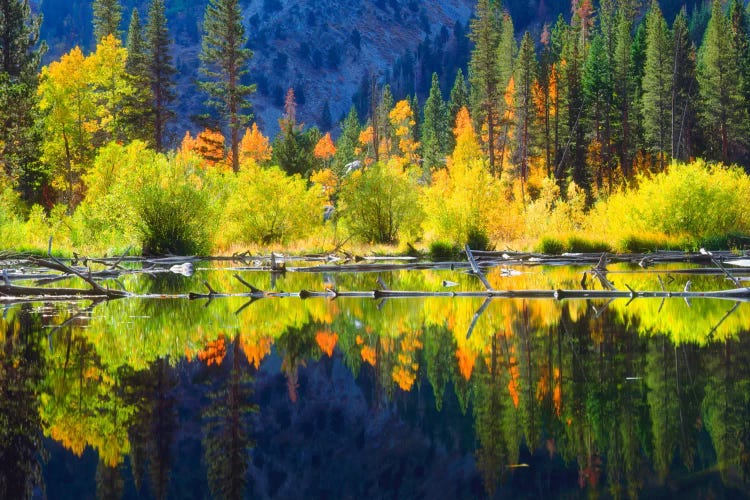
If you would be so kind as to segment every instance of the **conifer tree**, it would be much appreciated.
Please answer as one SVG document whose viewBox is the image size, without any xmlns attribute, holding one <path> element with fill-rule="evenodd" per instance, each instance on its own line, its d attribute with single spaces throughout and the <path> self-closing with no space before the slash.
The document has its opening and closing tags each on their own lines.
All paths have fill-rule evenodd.
<svg viewBox="0 0 750 500">
<path fill-rule="evenodd" d="M 535 109 L 533 91 L 538 70 L 534 43 L 528 30 L 522 39 L 517 60 L 515 66 L 515 74 L 517 135 L 517 142 L 516 155 L 523 192 L 524 202 L 525 204 L 525 183 L 528 177 L 529 161 L 533 139 L 533 132 L 532 128 Z"/>
<path fill-rule="evenodd" d="M 710 18 L 700 50 L 697 74 L 701 100 L 701 119 L 709 151 L 716 157 L 726 162 L 732 160 L 741 132 L 740 112 L 743 107 L 739 70 L 730 34 L 730 24 L 724 13 L 720 0 L 714 0 Z"/>
<path fill-rule="evenodd" d="M 386 84 L 383 89 L 381 97 L 374 114 L 374 139 L 377 143 L 372 147 L 384 155 L 383 159 L 387 160 L 396 147 L 393 138 L 393 128 L 390 123 L 389 116 L 390 112 L 394 105 L 394 100 L 390 86 Z M 375 159 L 379 158 L 379 154 L 375 152 Z"/>
<path fill-rule="evenodd" d="M 448 118 L 448 109 L 442 98 L 437 73 L 433 73 L 430 92 L 423 109 L 424 119 L 421 129 L 421 139 L 423 167 L 428 174 L 430 169 L 443 167 L 450 142 L 450 128 Z"/>
<path fill-rule="evenodd" d="M 459 111 L 463 107 L 469 108 L 469 93 L 466 87 L 466 81 L 462 70 L 460 67 L 457 72 L 453 87 L 452 87 L 448 104 L 449 122 L 451 127 L 455 126 L 456 117 Z"/>
<path fill-rule="evenodd" d="M 202 50 L 200 54 L 201 68 L 204 80 L 200 82 L 200 87 L 208 96 L 207 104 L 218 109 L 222 119 L 226 122 L 229 130 L 233 171 L 239 171 L 239 150 L 240 136 L 242 129 L 249 119 L 249 115 L 243 115 L 243 111 L 250 107 L 249 97 L 255 90 L 255 86 L 242 83 L 243 76 L 248 72 L 247 65 L 253 54 L 246 46 L 248 40 L 242 22 L 241 12 L 238 0 L 209 0 L 205 13 L 203 24 Z"/>
<path fill-rule="evenodd" d="M 644 134 L 647 148 L 658 155 L 660 168 L 664 169 L 665 153 L 669 150 L 671 143 L 671 122 L 673 59 L 670 34 L 660 9 L 658 3 L 654 0 L 646 18 L 646 55 L 642 88 L 642 107 Z"/>
<path fill-rule="evenodd" d="M 127 54 L 126 70 L 130 78 L 134 91 L 133 95 L 128 97 L 128 101 L 123 112 L 126 125 L 128 139 L 139 139 L 153 145 L 152 106 L 152 98 L 148 68 L 148 59 L 140 16 L 138 10 L 134 8 L 131 15 L 126 42 Z"/>
<path fill-rule="evenodd" d="M 334 169 L 339 176 L 343 174 L 345 165 L 357 159 L 356 149 L 359 141 L 360 127 L 359 118 L 355 106 L 352 106 L 347 116 L 340 126 L 341 130 L 341 134 L 336 144 L 336 152 L 334 156 Z"/>
<path fill-rule="evenodd" d="M 672 157 L 685 161 L 693 155 L 693 137 L 696 126 L 695 121 L 695 97 L 698 91 L 698 85 L 696 81 L 695 66 L 696 62 L 695 46 L 691 43 L 686 12 L 683 7 L 673 23 L 673 46 L 674 68 L 672 92 L 672 136 L 671 153 Z"/>
<path fill-rule="evenodd" d="M 514 34 L 514 28 L 512 20 L 509 14 L 505 13 L 501 21 L 501 30 L 497 50 L 497 65 L 499 76 L 499 91 L 500 99 L 498 109 L 498 139 L 497 149 L 499 153 L 497 164 L 496 175 L 500 175 L 503 171 L 506 151 L 510 146 L 510 134 L 513 123 L 514 110 L 511 105 L 514 95 L 513 90 L 508 94 L 513 76 L 515 58 L 518 50 Z"/>
<path fill-rule="evenodd" d="M 164 0 L 152 0 L 149 11 L 149 16 L 146 28 L 146 34 L 148 49 L 148 74 L 151 90 L 152 99 L 154 144 L 157 151 L 163 151 L 165 147 L 165 140 L 168 124 L 174 117 L 174 113 L 170 107 L 175 98 L 174 87 L 174 77 L 176 70 L 173 65 L 170 50 L 172 42 L 168 31 Z"/>
<path fill-rule="evenodd" d="M 631 172 L 632 145 L 631 132 L 631 107 L 634 93 L 632 47 L 632 20 L 621 10 L 617 16 L 617 24 L 615 38 L 615 49 L 613 69 L 613 93 L 614 107 L 613 128 L 614 146 L 623 175 L 627 178 Z"/>
<path fill-rule="evenodd" d="M 46 179 L 47 175 L 40 161 L 42 135 L 37 112 L 37 74 L 41 58 L 47 46 L 39 42 L 40 16 L 32 15 L 28 0 L 7 0 L 0 2 L 0 164 L 3 168 L 0 172 L 0 177 L 7 176 L 15 182 L 18 189 L 25 199 L 32 201 L 39 201 L 42 186 Z"/>
<path fill-rule="evenodd" d="M 96 44 L 108 35 L 112 35 L 119 39 L 121 38 L 121 33 L 119 27 L 122 16 L 122 9 L 119 0 L 93 0 L 93 17 L 94 39 Z"/>
<path fill-rule="evenodd" d="M 742 97 L 742 108 L 737 110 L 739 133 L 744 140 L 739 141 L 738 148 L 735 159 L 746 163 L 750 157 L 747 147 L 749 142 L 745 139 L 750 130 L 750 33 L 748 27 L 747 13 L 743 2 L 739 0 L 731 0 L 729 7 L 730 34 L 733 54 L 739 77 L 739 91 Z"/>
<path fill-rule="evenodd" d="M 490 171 L 496 175 L 496 145 L 497 125 L 500 113 L 498 107 L 504 88 L 501 83 L 497 59 L 497 54 L 500 37 L 500 22 L 497 5 L 489 0 L 478 0 L 475 11 L 475 15 L 470 24 L 470 38 L 474 43 L 474 48 L 471 55 L 469 76 L 471 81 L 471 88 L 474 96 L 472 115 L 479 123 L 486 123 L 488 136 L 488 154 Z"/>
<path fill-rule="evenodd" d="M 586 129 L 590 137 L 587 162 L 597 188 L 602 189 L 605 178 L 612 180 L 609 169 L 607 124 L 609 116 L 609 103 L 612 93 L 611 73 L 607 63 L 607 57 L 604 36 L 600 33 L 596 33 L 592 38 L 584 65 L 582 77 L 582 86 L 585 104 L 584 108 Z"/>
</svg>

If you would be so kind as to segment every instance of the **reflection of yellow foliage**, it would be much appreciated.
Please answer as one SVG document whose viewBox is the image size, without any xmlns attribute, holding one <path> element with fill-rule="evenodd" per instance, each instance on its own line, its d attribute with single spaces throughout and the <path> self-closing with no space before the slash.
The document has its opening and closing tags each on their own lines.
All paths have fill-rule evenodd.
<svg viewBox="0 0 750 500">
<path fill-rule="evenodd" d="M 402 390 L 406 391 L 410 390 L 416 378 L 416 373 L 410 370 L 403 366 L 398 366 L 394 367 L 393 372 L 393 379 Z"/>
<path fill-rule="evenodd" d="M 463 378 L 468 381 L 471 377 L 473 370 L 475 362 L 475 356 L 470 352 L 464 348 L 460 347 L 456 350 L 456 355 L 458 362 L 459 371 Z"/>
<path fill-rule="evenodd" d="M 198 359 L 202 361 L 206 362 L 207 366 L 211 366 L 213 364 L 220 365 L 226 355 L 225 337 L 223 335 L 214 341 L 208 342 L 203 350 L 198 353 Z"/>
<path fill-rule="evenodd" d="M 376 352 L 374 348 L 369 346 L 364 345 L 361 350 L 361 356 L 363 361 L 368 363 L 373 366 L 377 365 L 376 364 Z"/>
<path fill-rule="evenodd" d="M 316 333 L 316 341 L 320 348 L 325 353 L 330 357 L 332 357 L 334 349 L 337 343 L 339 337 L 337 333 L 328 331 L 320 331 Z"/>
<path fill-rule="evenodd" d="M 271 348 L 273 343 L 273 339 L 269 337 L 261 337 L 257 342 L 251 343 L 248 340 L 246 336 L 242 336 L 240 345 L 249 363 L 251 363 L 258 370 L 261 361 L 271 352 Z"/>
</svg>

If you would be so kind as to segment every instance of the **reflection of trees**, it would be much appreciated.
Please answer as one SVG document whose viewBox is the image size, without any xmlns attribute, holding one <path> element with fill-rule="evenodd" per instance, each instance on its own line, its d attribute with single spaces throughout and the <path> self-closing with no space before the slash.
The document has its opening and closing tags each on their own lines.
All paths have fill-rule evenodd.
<svg viewBox="0 0 750 500">
<path fill-rule="evenodd" d="M 485 484 L 485 488 L 490 496 L 494 495 L 500 478 L 508 462 L 508 449 L 503 422 L 504 413 L 506 409 L 508 396 L 501 383 L 501 375 L 502 363 L 499 345 L 501 336 L 504 337 L 504 333 L 500 332 L 490 337 L 488 362 L 484 365 L 480 364 L 475 374 L 474 399 L 474 411 L 476 431 L 480 443 L 480 447 L 477 452 L 477 466 L 481 473 Z"/>
<path fill-rule="evenodd" d="M 435 400 L 435 404 L 438 411 L 442 409 L 443 398 L 445 393 L 446 385 L 453 381 L 457 377 L 455 355 L 455 340 L 450 330 L 446 327 L 428 327 L 425 332 L 424 337 L 424 354 L 426 365 L 427 376 L 433 389 Z"/>
<path fill-rule="evenodd" d="M 41 383 L 45 375 L 46 365 L 43 348 L 42 326 L 38 316 L 32 316 L 30 305 L 24 305 L 16 316 L 9 321 L 0 318 L 0 406 L 0 498 L 30 498 L 35 488 L 44 488 L 40 461 L 42 450 L 42 424 L 38 408 L 39 402 L 38 397 Z"/>
<path fill-rule="evenodd" d="M 250 403 L 254 381 L 249 372 L 249 365 L 246 360 L 241 360 L 240 335 L 236 334 L 231 351 L 219 370 L 229 370 L 227 376 L 215 377 L 219 381 L 214 383 L 209 394 L 209 404 L 203 412 L 203 438 L 204 458 L 207 465 L 209 487 L 214 497 L 219 498 L 238 499 L 243 497 L 246 487 L 247 479 L 246 475 L 250 458 L 249 452 L 255 444 L 249 437 L 249 414 L 258 410 L 257 406 Z"/>
<path fill-rule="evenodd" d="M 706 427 L 712 439 L 722 477 L 726 481 L 732 481 L 734 472 L 739 471 L 743 476 L 743 480 L 747 481 L 748 457 L 748 421 L 750 421 L 750 341 L 746 334 L 739 342 L 727 341 L 714 344 L 709 349 L 706 364 L 707 379 L 703 409 Z"/>
<path fill-rule="evenodd" d="M 98 499 L 106 500 L 122 498 L 124 490 L 124 479 L 122 473 L 122 465 L 118 464 L 114 466 L 110 466 L 101 459 L 97 462 L 96 475 L 96 494 Z"/>
<path fill-rule="evenodd" d="M 148 470 L 148 475 L 154 497 L 159 498 L 167 498 L 169 487 L 170 472 L 172 464 L 171 449 L 177 427 L 176 402 L 172 392 L 177 383 L 177 376 L 166 358 L 159 358 L 151 364 L 147 370 L 129 373 L 123 377 L 125 381 L 127 401 L 136 407 L 136 413 L 129 431 L 131 446 L 131 463 L 136 489 L 140 491 L 142 487 L 144 471 Z"/>
<path fill-rule="evenodd" d="M 299 387 L 299 366 L 304 364 L 307 359 L 315 357 L 314 354 L 320 353 L 319 348 L 315 338 L 315 327 L 312 323 L 308 323 L 300 328 L 291 327 L 286 329 L 283 334 L 279 337 L 275 345 L 282 358 L 282 372 L 286 375 L 289 398 L 294 403 L 297 399 L 297 390 Z"/>
</svg>

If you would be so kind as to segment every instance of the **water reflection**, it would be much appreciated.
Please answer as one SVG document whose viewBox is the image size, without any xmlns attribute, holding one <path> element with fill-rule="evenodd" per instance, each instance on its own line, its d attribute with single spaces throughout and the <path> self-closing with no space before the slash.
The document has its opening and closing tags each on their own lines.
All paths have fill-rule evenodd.
<svg viewBox="0 0 750 500">
<path fill-rule="evenodd" d="M 210 301 L 130 299 L 98 304 L 20 306 L 8 307 L 1 322 L 0 498 L 25 497 L 45 491 L 49 498 L 65 498 L 66 487 L 53 472 L 59 462 L 83 455 L 78 475 L 83 489 L 102 498 L 267 497 L 325 496 L 474 497 L 601 495 L 628 497 L 686 492 L 696 496 L 746 494 L 750 474 L 750 312 L 748 305 L 721 301 L 645 300 L 590 304 L 582 301 L 494 300 L 484 307 L 481 299 L 341 300 L 264 299 L 246 306 L 242 297 Z M 580 275 L 559 267 L 511 277 L 489 274 L 499 288 L 551 288 L 579 282 Z M 460 271 L 382 274 L 381 279 L 400 289 L 438 289 L 445 278 L 457 282 L 462 289 L 477 288 L 471 278 Z M 125 287 L 151 293 L 184 291 L 178 280 L 131 280 Z M 238 287 L 228 273 L 199 271 L 194 278 L 179 277 L 190 288 L 207 278 L 217 290 Z M 321 276 L 288 275 L 275 284 L 289 290 L 321 289 Z M 341 289 L 374 288 L 377 276 L 328 276 Z M 624 276 L 633 288 L 649 288 L 657 278 L 646 275 Z M 47 442 L 50 456 L 43 475 L 41 433 L 67 450 Z M 716 287 L 708 278 L 694 278 L 693 289 Z M 95 450 L 98 466 L 85 468 L 87 450 Z"/>
</svg>

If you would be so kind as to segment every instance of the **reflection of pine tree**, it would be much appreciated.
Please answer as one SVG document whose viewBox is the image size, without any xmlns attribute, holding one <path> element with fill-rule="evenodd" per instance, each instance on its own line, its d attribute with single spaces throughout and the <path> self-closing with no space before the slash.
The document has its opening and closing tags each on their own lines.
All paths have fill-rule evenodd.
<svg viewBox="0 0 750 500">
<path fill-rule="evenodd" d="M 727 341 L 712 347 L 706 363 L 707 379 L 703 409 L 707 429 L 712 439 L 722 477 L 725 481 L 729 480 L 736 466 L 744 471 L 748 465 L 742 463 L 744 453 L 747 461 L 747 439 L 750 403 L 750 381 L 748 353 L 748 341 L 746 335 L 744 341 L 738 343 Z"/>
<path fill-rule="evenodd" d="M 455 339 L 450 330 L 446 327 L 427 328 L 424 334 L 424 353 L 426 360 L 426 366 L 427 376 L 432 386 L 434 394 L 436 408 L 439 412 L 442 408 L 443 399 L 447 383 L 459 376 L 456 369 L 455 354 L 456 346 Z"/>
<path fill-rule="evenodd" d="M 96 492 L 97 498 L 104 500 L 122 498 L 124 489 L 124 479 L 122 473 L 122 468 L 120 464 L 113 467 L 107 465 L 100 457 L 96 470 Z"/>
<path fill-rule="evenodd" d="M 35 487 L 44 487 L 40 461 L 42 450 L 42 434 L 38 400 L 39 386 L 44 376 L 46 363 L 42 348 L 41 326 L 37 317 L 32 317 L 30 305 L 24 305 L 16 318 L 5 325 L 5 331 L 0 334 L 1 343 L 0 360 L 0 498 L 30 498 Z"/>
<path fill-rule="evenodd" d="M 204 459 L 208 469 L 208 483 L 214 497 L 233 499 L 243 497 L 247 481 L 246 475 L 250 458 L 249 453 L 255 443 L 250 439 L 248 417 L 250 413 L 257 411 L 257 406 L 251 403 L 253 378 L 247 371 L 249 366 L 246 360 L 241 360 L 240 339 L 239 333 L 234 339 L 231 352 L 228 357 L 231 362 L 228 377 L 222 377 L 218 387 L 209 393 L 210 403 L 203 413 Z"/>
<path fill-rule="evenodd" d="M 147 470 L 154 498 L 167 498 L 172 461 L 171 449 L 177 427 L 175 405 L 175 399 L 171 392 L 177 383 L 176 376 L 167 359 L 159 358 L 147 370 L 125 376 L 127 388 L 127 397 L 138 408 L 135 421 L 130 428 L 131 456 L 131 466 L 137 491 L 142 488 L 144 472 Z"/>
<path fill-rule="evenodd" d="M 489 366 L 480 363 L 476 382 L 474 386 L 475 416 L 476 433 L 479 439 L 481 447 L 477 452 L 477 467 L 483 478 L 486 490 L 489 496 L 493 496 L 501 476 L 507 463 L 508 449 L 503 426 L 503 414 L 506 406 L 502 398 L 508 398 L 501 384 L 500 372 L 502 363 L 500 349 L 498 345 L 501 341 L 498 337 L 504 333 L 499 333 L 491 338 Z"/>
<path fill-rule="evenodd" d="M 289 327 L 279 338 L 276 342 L 276 347 L 282 357 L 282 372 L 286 375 L 290 401 L 295 402 L 297 398 L 298 378 L 298 369 L 300 365 L 304 365 L 306 359 L 316 357 L 315 354 L 319 355 L 319 349 L 315 339 L 315 325 L 311 323 L 299 328 Z"/>
</svg>

